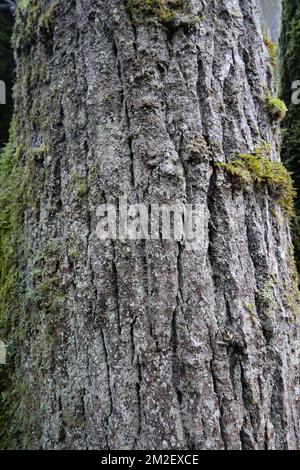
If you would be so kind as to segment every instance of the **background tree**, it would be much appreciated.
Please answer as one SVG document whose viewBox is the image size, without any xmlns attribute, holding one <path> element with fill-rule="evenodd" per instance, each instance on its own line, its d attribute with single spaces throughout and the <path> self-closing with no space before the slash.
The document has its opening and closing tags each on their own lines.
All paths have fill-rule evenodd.
<svg viewBox="0 0 300 470">
<path fill-rule="evenodd" d="M 294 238 L 296 250 L 296 257 L 298 265 L 298 270 L 300 270 L 300 227 L 299 223 L 300 217 L 300 182 L 299 159 L 300 137 L 300 105 L 292 101 L 292 95 L 296 90 L 292 87 L 294 82 L 300 79 L 300 65 L 299 61 L 300 47 L 300 2 L 297 0 L 283 0 L 283 9 L 282 30 L 280 43 L 281 57 L 281 92 L 282 98 L 288 105 L 288 113 L 283 124 L 284 131 L 283 140 L 282 157 L 288 168 L 292 171 L 298 193 L 296 204 L 296 218 L 294 228 Z"/>
<path fill-rule="evenodd" d="M 7 325 L 11 374 L 9 445 L 16 448 L 85 449 L 299 449 L 299 334 L 298 293 L 288 220 L 291 214 L 293 193 L 291 180 L 279 160 L 278 121 L 283 115 L 281 103 L 274 98 L 271 60 L 263 40 L 259 0 L 244 0 L 238 5 L 228 0 L 154 0 L 150 3 L 139 0 L 77 0 L 72 2 L 31 0 L 19 2 L 15 33 L 17 65 L 16 116 L 10 143 L 2 159 L 0 201 L 1 311 Z M 121 195 L 127 195 L 129 203 L 197 203 L 201 207 L 202 238 L 193 250 L 183 241 L 99 241 L 95 234 L 98 204 L 117 204 Z"/>
<path fill-rule="evenodd" d="M 265 20 L 272 40 L 277 43 L 280 35 L 281 25 L 282 4 L 282 0 L 261 0 L 262 8 Z"/>
<path fill-rule="evenodd" d="M 7 95 L 7 105 L 1 105 L 0 138 L 0 149 L 8 139 L 8 133 L 12 112 L 12 95 L 13 73 L 14 66 L 13 57 L 13 53 L 11 45 L 12 27 L 13 20 L 10 12 L 0 8 L 0 80 L 4 81 L 6 85 Z"/>
</svg>

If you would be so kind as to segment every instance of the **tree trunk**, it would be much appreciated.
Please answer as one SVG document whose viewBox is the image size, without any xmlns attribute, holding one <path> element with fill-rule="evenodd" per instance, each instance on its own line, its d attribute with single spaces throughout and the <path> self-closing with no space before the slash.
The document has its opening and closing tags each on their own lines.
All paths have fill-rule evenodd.
<svg viewBox="0 0 300 470">
<path fill-rule="evenodd" d="M 45 1 L 34 0 L 18 11 L 15 34 L 17 61 L 16 113 L 17 123 L 16 142 L 19 189 L 18 274 L 17 293 L 20 305 L 8 319 L 9 343 L 17 348 L 13 386 L 19 402 L 11 427 L 12 445 L 17 448 L 72 449 L 299 449 L 298 294 L 296 284 L 290 233 L 280 183 L 273 189 L 271 176 L 258 178 L 250 164 L 259 161 L 263 141 L 270 144 L 269 156 L 280 171 L 278 126 L 266 103 L 266 91 L 272 89 L 272 72 L 261 29 L 259 0 L 213 0 L 172 1 L 108 0 Z M 118 204 L 119 198 L 126 195 L 129 203 L 188 203 L 200 206 L 202 233 L 199 245 L 193 250 L 184 242 L 156 240 L 98 240 L 96 208 L 103 203 Z M 225 162 L 242 153 L 246 175 Z"/>
</svg>

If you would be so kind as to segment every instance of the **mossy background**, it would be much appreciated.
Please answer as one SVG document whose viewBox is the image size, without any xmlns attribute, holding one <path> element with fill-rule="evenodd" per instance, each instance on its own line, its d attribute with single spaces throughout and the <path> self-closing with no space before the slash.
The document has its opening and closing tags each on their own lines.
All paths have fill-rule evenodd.
<svg viewBox="0 0 300 470">
<path fill-rule="evenodd" d="M 283 135 L 282 158 L 284 163 L 293 174 L 296 188 L 298 192 L 295 205 L 296 215 L 294 227 L 294 234 L 295 252 L 297 261 L 298 271 L 300 271 L 300 167 L 299 163 L 300 147 L 300 105 L 293 104 L 291 99 L 293 91 L 292 86 L 293 82 L 300 79 L 300 0 L 283 0 L 283 12 L 282 29 L 280 42 L 281 56 L 281 97 L 288 107 L 288 112 L 283 123 Z"/>
<path fill-rule="evenodd" d="M 12 95 L 13 75 L 14 66 L 13 53 L 11 45 L 11 38 L 13 22 L 12 16 L 7 11 L 0 10 L 0 80 L 4 81 L 6 85 L 7 101 L 7 105 L 0 105 L 1 109 L 0 132 L 0 149 L 8 139 L 8 131 L 12 113 L 13 105 Z"/>
</svg>

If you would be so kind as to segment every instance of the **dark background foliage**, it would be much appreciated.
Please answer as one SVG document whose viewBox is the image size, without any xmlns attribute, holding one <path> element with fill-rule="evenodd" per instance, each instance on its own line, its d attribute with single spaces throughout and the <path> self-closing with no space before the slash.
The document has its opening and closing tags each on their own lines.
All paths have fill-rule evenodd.
<svg viewBox="0 0 300 470">
<path fill-rule="evenodd" d="M 288 169 L 292 171 L 298 195 L 296 201 L 296 217 L 294 229 L 294 235 L 296 255 L 298 267 L 298 271 L 300 271 L 300 167 L 299 163 L 300 143 L 300 104 L 296 105 L 292 103 L 292 86 L 293 82 L 300 79 L 300 0 L 283 0 L 283 12 L 282 29 L 280 42 L 281 58 L 281 97 L 288 107 L 288 112 L 285 120 L 283 124 L 283 137 L 282 158 Z"/>
<path fill-rule="evenodd" d="M 7 99 L 7 105 L 0 105 L 1 112 L 0 127 L 0 149 L 8 139 L 8 133 L 13 107 L 12 96 L 13 74 L 14 67 L 13 54 L 11 44 L 11 39 L 13 20 L 12 16 L 8 11 L 0 10 L 0 80 L 2 80 L 6 83 Z"/>
</svg>

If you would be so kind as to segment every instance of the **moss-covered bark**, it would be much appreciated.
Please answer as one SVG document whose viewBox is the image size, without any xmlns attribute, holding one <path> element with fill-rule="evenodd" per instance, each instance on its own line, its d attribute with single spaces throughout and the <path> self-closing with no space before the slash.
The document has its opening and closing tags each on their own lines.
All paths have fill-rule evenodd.
<svg viewBox="0 0 300 470">
<path fill-rule="evenodd" d="M 9 388 L 11 409 L 10 445 L 19 449 L 295 449 L 300 447 L 299 425 L 298 302 L 291 252 L 291 240 L 282 193 L 292 191 L 288 177 L 280 165 L 278 112 L 266 102 L 266 92 L 275 95 L 270 60 L 263 38 L 258 0 L 246 0 L 236 5 L 228 1 L 192 0 L 183 11 L 178 1 L 146 1 L 139 10 L 140 1 L 102 0 L 52 1 L 26 0 L 18 11 L 15 41 L 17 57 L 16 134 L 3 165 L 3 207 L 9 207 L 2 226 L 2 247 L 13 244 L 17 260 L 4 248 L 0 254 L 3 261 L 3 287 L 13 274 L 14 301 L 8 288 L 3 290 L 3 307 L 13 352 L 17 345 L 18 365 Z M 173 240 L 110 240 L 103 242 L 97 238 L 97 206 L 104 203 L 117 204 L 122 195 L 127 195 L 129 203 L 197 205 L 202 233 L 195 246 Z M 236 185 L 236 166 L 243 177 L 243 184 Z M 267 155 L 260 155 L 263 142 L 269 142 Z"/>
<path fill-rule="evenodd" d="M 282 32 L 280 41 L 281 51 L 281 96 L 283 100 L 288 106 L 288 113 L 283 123 L 284 133 L 283 137 L 282 158 L 286 165 L 293 173 L 296 187 L 298 191 L 298 195 L 296 201 L 296 218 L 294 228 L 294 236 L 298 269 L 300 272 L 300 105 L 292 103 L 292 96 L 293 90 L 292 86 L 295 81 L 300 80 L 300 0 L 283 0 L 283 9 Z"/>
<path fill-rule="evenodd" d="M 0 79 L 6 83 L 6 95 L 7 101 L 5 105 L 0 105 L 0 224 L 0 340 L 6 339 L 7 327 L 7 319 L 14 314 L 16 303 L 16 254 L 14 241 L 17 233 L 15 222 L 17 210 L 16 201 L 18 197 L 18 183 L 15 171 L 14 145 L 15 135 L 15 126 L 11 121 L 13 107 L 12 92 L 14 63 L 11 42 L 13 19 L 10 13 L 0 9 Z M 8 429 L 11 410 L 10 404 L 11 388 L 10 376 L 13 371 L 8 365 L 0 365 L 0 448 L 4 449 L 9 446 Z M 8 139 L 11 125 L 10 142 L 5 146 Z M 12 364 L 13 359 L 11 354 L 9 363 Z"/>
<path fill-rule="evenodd" d="M 13 73 L 14 66 L 13 55 L 11 44 L 11 40 L 13 21 L 11 14 L 0 9 L 0 80 L 4 81 L 6 85 L 7 97 L 7 105 L 0 105 L 1 114 L 0 123 L 0 148 L 7 142 L 13 104 L 12 103 L 12 95 Z"/>
<path fill-rule="evenodd" d="M 17 322 L 19 318 L 20 306 L 18 293 L 19 287 L 19 266 L 18 259 L 20 255 L 21 225 L 22 199 L 24 191 L 23 185 L 25 181 L 20 172 L 20 161 L 22 146 L 16 147 L 16 125 L 14 119 L 10 128 L 9 140 L 0 155 L 0 261 L 0 338 L 7 342 L 8 350 L 7 365 L 0 365 L 0 449 L 9 447 L 10 421 L 11 414 L 16 407 L 18 402 L 13 377 L 15 370 L 18 349 L 16 341 L 18 335 Z"/>
</svg>

